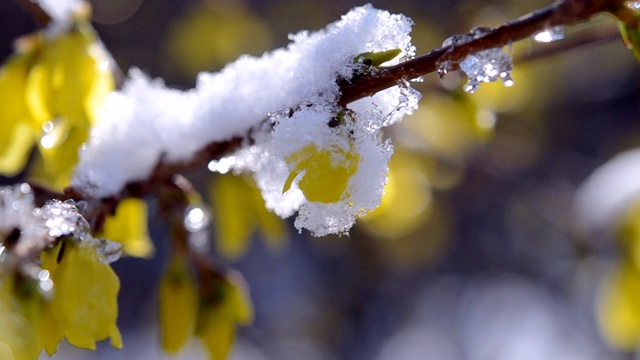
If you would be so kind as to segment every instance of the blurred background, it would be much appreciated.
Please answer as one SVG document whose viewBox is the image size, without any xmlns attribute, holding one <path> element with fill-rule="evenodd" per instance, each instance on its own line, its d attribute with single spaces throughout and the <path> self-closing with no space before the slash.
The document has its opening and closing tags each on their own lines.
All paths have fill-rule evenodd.
<svg viewBox="0 0 640 360">
<path fill-rule="evenodd" d="M 414 85 L 424 94 L 418 111 L 387 131 L 397 149 L 391 163 L 389 183 L 382 206 L 357 224 L 349 237 L 311 238 L 308 233 L 298 234 L 288 222 L 285 240 L 264 242 L 260 231 L 246 234 L 252 240 L 230 250 L 219 243 L 217 259 L 245 275 L 257 313 L 254 324 L 240 329 L 233 355 L 233 359 L 427 359 L 432 360 L 475 359 L 640 359 L 635 345 L 620 346 L 613 334 L 603 336 L 602 327 L 617 310 L 602 304 L 602 295 L 628 249 L 613 228 L 585 229 L 575 220 L 574 195 L 587 176 L 617 153 L 640 146 L 640 65 L 618 39 L 537 57 L 558 46 L 565 48 L 585 37 L 603 37 L 617 28 L 612 18 L 600 15 L 589 22 L 565 29 L 565 40 L 543 45 L 528 39 L 513 45 L 515 85 L 483 84 L 477 94 L 464 94 L 465 74 L 453 73 L 441 80 L 433 73 Z M 353 1 L 259 0 L 92 0 L 95 28 L 123 71 L 134 66 L 176 88 L 189 89 L 200 71 L 216 71 L 242 54 L 258 55 L 288 43 L 288 34 L 307 29 L 318 30 L 361 3 Z M 53 359 L 165 358 L 158 346 L 155 290 L 167 258 L 167 233 L 151 199 L 149 225 L 157 250 L 151 261 L 126 257 L 113 264 L 122 281 L 119 323 L 125 346 L 120 352 L 103 343 L 96 354 L 66 346 Z M 411 17 L 416 22 L 412 35 L 419 55 L 439 46 L 446 37 L 479 26 L 496 26 L 550 3 L 546 1 L 396 0 L 371 2 L 374 6 Z M 0 1 L 0 59 L 12 52 L 12 40 L 37 28 L 31 18 L 13 1 Z M 188 176 L 205 191 L 221 180 L 204 169 Z M 195 344 L 175 358 L 200 358 L 204 352 Z M 640 294 L 634 293 L 628 313 L 640 318 Z M 215 231 L 217 214 L 213 206 L 213 225 Z"/>
</svg>

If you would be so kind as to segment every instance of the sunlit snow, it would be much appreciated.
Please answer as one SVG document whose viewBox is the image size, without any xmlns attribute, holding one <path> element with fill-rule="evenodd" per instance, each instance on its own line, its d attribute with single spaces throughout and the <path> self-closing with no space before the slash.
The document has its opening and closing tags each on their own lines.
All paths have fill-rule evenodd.
<svg viewBox="0 0 640 360">
<path fill-rule="evenodd" d="M 105 197 L 118 193 L 127 183 L 147 178 L 158 162 L 186 161 L 208 144 L 250 134 L 254 140 L 252 146 L 242 149 L 230 159 L 209 163 L 210 170 L 225 172 L 233 169 L 253 172 L 269 208 L 285 218 L 302 209 L 296 226 L 310 228 L 313 233 L 344 232 L 352 225 L 355 218 L 377 206 L 386 180 L 387 163 L 392 151 L 391 145 L 381 140 L 378 130 L 398 121 L 417 107 L 419 94 L 405 83 L 349 105 L 355 112 L 352 122 L 339 130 L 349 132 L 362 163 L 349 184 L 351 197 L 331 207 L 310 204 L 295 188 L 282 195 L 283 184 L 289 171 L 283 159 L 306 142 L 315 141 L 320 147 L 335 140 L 337 130 L 326 125 L 341 110 L 337 105 L 339 94 L 338 80 L 351 78 L 363 66 L 353 60 L 359 53 L 401 49 L 401 55 L 384 65 L 392 65 L 414 55 L 415 50 L 410 41 L 411 20 L 401 15 L 393 15 L 368 5 L 353 9 L 338 21 L 317 32 L 302 31 L 289 37 L 293 41 L 285 48 L 266 53 L 261 57 L 243 56 L 217 73 L 200 73 L 194 90 L 182 91 L 168 89 L 161 80 L 149 78 L 139 70 L 133 68 L 121 91 L 111 94 L 104 104 L 99 123 L 92 129 L 90 139 L 82 148 L 72 185 L 91 196 Z M 331 222 L 330 230 L 320 223 Z"/>
</svg>

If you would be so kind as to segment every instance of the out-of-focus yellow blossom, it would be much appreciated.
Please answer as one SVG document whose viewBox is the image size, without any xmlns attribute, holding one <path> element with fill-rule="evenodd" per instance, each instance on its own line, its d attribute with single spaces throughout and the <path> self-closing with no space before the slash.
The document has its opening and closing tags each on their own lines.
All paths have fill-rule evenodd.
<svg viewBox="0 0 640 360">
<path fill-rule="evenodd" d="M 480 112 L 474 103 L 470 101 L 467 94 L 458 94 L 456 96 L 434 93 L 422 100 L 420 107 L 411 118 L 401 124 L 402 128 L 405 129 L 405 135 L 398 139 L 412 147 L 424 147 L 438 156 L 454 159 L 464 159 L 474 149 L 488 140 L 493 133 L 494 120 L 490 113 Z"/>
<path fill-rule="evenodd" d="M 173 354 L 178 352 L 193 333 L 196 320 L 196 313 L 198 306 L 198 302 L 196 285 L 189 271 L 187 260 L 185 257 L 179 254 L 174 254 L 170 263 L 159 285 L 159 311 L 161 331 L 161 346 L 167 352 Z"/>
<path fill-rule="evenodd" d="M 5 130 L 0 137 L 0 172 L 9 175 L 17 173 L 25 166 L 33 144 L 37 143 L 41 159 L 32 170 L 32 175 L 37 180 L 58 189 L 68 185 L 72 170 L 78 158 L 78 148 L 86 140 L 98 106 L 114 86 L 108 54 L 99 43 L 88 21 L 79 18 L 71 31 L 49 38 L 39 34 L 31 35 L 29 40 L 30 46 L 8 60 L 0 70 L 0 122 Z"/>
<path fill-rule="evenodd" d="M 60 318 L 58 323 L 67 339 L 74 346 L 95 350 L 95 342 L 103 340 L 110 337 L 112 346 L 122 348 L 122 340 L 116 322 L 118 312 L 117 299 L 120 283 L 118 278 L 109 265 L 104 264 L 99 261 L 95 250 L 92 246 L 72 241 L 64 241 L 63 253 L 59 263 L 52 272 L 52 278 L 54 285 L 54 295 L 51 305 L 59 314 Z"/>
<path fill-rule="evenodd" d="M 388 239 L 394 239 L 405 235 L 413 231 L 427 219 L 431 212 L 431 201 L 432 195 L 429 180 L 420 164 L 420 157 L 407 151 L 396 151 L 390 162 L 389 167 L 388 181 L 379 207 L 369 214 L 362 218 L 364 227 L 377 237 Z"/>
<path fill-rule="evenodd" d="M 638 269 L 640 269 L 640 199 L 638 199 L 629 206 L 620 218 L 618 222 L 616 232 L 617 238 L 624 249 L 626 254 L 633 265 Z"/>
<path fill-rule="evenodd" d="M 287 236 L 286 226 L 284 221 L 266 209 L 260 192 L 252 178 L 245 176 L 222 175 L 217 177 L 211 185 L 210 192 L 210 199 L 214 213 L 216 244 L 218 251 L 224 256 L 230 259 L 236 259 L 245 253 L 251 236 L 257 228 L 268 245 L 275 249 L 282 247 Z"/>
<path fill-rule="evenodd" d="M 55 308 L 56 303 L 51 301 L 44 304 L 40 316 L 40 320 L 37 324 L 37 330 L 45 351 L 47 352 L 49 356 L 53 355 L 57 350 L 58 343 L 62 340 L 64 333 L 63 321 L 64 315 L 59 309 Z M 62 241 L 53 248 L 47 249 L 40 254 L 40 258 L 42 263 L 42 269 L 48 271 L 50 275 L 55 273 L 58 266 L 58 258 L 62 245 Z M 54 291 L 58 291 L 56 284 L 54 284 Z"/>
<path fill-rule="evenodd" d="M 31 130 L 29 114 L 25 99 L 26 80 L 33 56 L 17 54 L 10 57 L 0 69 L 0 124 L 3 129 L 0 133 L 0 173 L 10 176 L 14 176 L 23 169 L 27 161 L 31 149 L 35 141 Z"/>
<path fill-rule="evenodd" d="M 212 284 L 212 288 L 202 290 L 201 295 L 196 330 L 196 334 L 207 348 L 210 359 L 215 360 L 226 359 L 232 346 L 237 324 L 249 324 L 253 319 L 253 308 L 241 279 L 233 273 L 232 275 L 220 279 Z"/>
<path fill-rule="evenodd" d="M 533 91 L 531 87 L 535 86 L 535 82 L 531 77 L 526 67 L 517 67 L 512 70 L 512 75 L 516 82 L 514 86 L 506 90 L 500 82 L 483 83 L 474 94 L 467 96 L 469 100 L 474 102 L 477 106 L 479 111 L 485 111 L 501 113 L 505 113 L 521 111 L 524 106 L 529 105 Z"/>
<path fill-rule="evenodd" d="M 129 198 L 121 201 L 118 206 L 114 215 L 106 218 L 103 231 L 98 236 L 117 242 L 123 245 L 123 252 L 131 256 L 142 257 L 147 258 L 152 256 L 154 252 L 153 244 L 148 235 L 147 218 L 147 207 L 145 202 L 141 199 Z"/>
<path fill-rule="evenodd" d="M 624 350 L 635 350 L 640 343 L 640 201 L 635 201 L 627 208 L 618 221 L 616 234 L 622 248 L 625 257 L 601 288 L 599 308 L 600 328 L 605 338 L 612 346 Z"/>
<path fill-rule="evenodd" d="M 231 2 L 210 1 L 197 3 L 178 17 L 168 26 L 165 42 L 166 57 L 170 63 L 169 68 L 171 72 L 184 78 L 193 78 L 200 72 L 207 69 L 214 70 L 222 67 L 242 54 L 249 54 L 258 55 L 271 48 L 272 36 L 270 25 L 242 2 L 237 1 Z"/>
<path fill-rule="evenodd" d="M 640 341 L 640 273 L 634 265 L 627 261 L 620 265 L 606 282 L 602 286 L 600 295 L 598 312 L 599 312 L 600 327 L 605 339 L 613 346 L 617 348 L 629 351 L 636 349 Z"/>
<path fill-rule="evenodd" d="M 334 203 L 349 196 L 346 190 L 349 180 L 357 171 L 360 158 L 359 154 L 354 152 L 350 149 L 345 149 L 335 144 L 327 148 L 319 149 L 317 145 L 312 143 L 293 153 L 285 158 L 286 163 L 290 166 L 291 172 L 283 187 L 283 193 L 289 190 L 293 181 L 302 173 L 298 186 L 309 202 Z"/>
<path fill-rule="evenodd" d="M 34 318 L 35 313 L 31 313 L 31 307 L 38 305 L 33 303 L 39 299 L 23 298 L 20 294 L 16 294 L 16 280 L 14 274 L 7 274 L 1 279 L 0 290 L 0 359 L 15 360 L 37 360 L 42 348 L 34 327 L 32 322 L 38 320 Z"/>
</svg>

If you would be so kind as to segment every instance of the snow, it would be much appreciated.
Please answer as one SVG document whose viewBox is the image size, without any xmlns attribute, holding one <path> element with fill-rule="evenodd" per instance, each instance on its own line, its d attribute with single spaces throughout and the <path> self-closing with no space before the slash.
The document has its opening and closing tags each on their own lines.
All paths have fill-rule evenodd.
<svg viewBox="0 0 640 360">
<path fill-rule="evenodd" d="M 377 206 L 386 177 L 386 166 L 392 150 L 391 145 L 381 140 L 379 130 L 400 120 L 416 108 L 419 94 L 405 83 L 350 105 L 356 112 L 353 122 L 339 131 L 326 125 L 337 114 L 339 93 L 337 79 L 348 79 L 363 67 L 353 60 L 359 53 L 401 49 L 402 54 L 384 65 L 392 65 L 415 54 L 415 49 L 410 41 L 411 20 L 401 15 L 393 15 L 366 5 L 352 10 L 338 21 L 317 32 L 302 31 L 290 36 L 291 43 L 285 48 L 266 53 L 260 57 L 243 56 L 216 73 L 200 73 L 194 89 L 183 91 L 168 89 L 161 80 L 149 78 L 138 69 L 132 69 L 121 91 L 112 93 L 103 104 L 99 122 L 93 127 L 89 141 L 82 148 L 72 185 L 90 196 L 107 197 L 118 193 L 127 183 L 147 178 L 159 161 L 176 162 L 188 160 L 199 150 L 211 143 L 228 140 L 236 136 L 246 137 L 251 133 L 254 140 L 253 145 L 245 147 L 232 157 L 208 164 L 211 170 L 252 171 L 270 209 L 285 217 L 300 209 L 299 227 L 327 222 L 321 218 L 337 218 L 346 216 L 347 220 L 336 220 L 335 232 L 343 232 L 350 227 L 355 217 Z M 328 210 L 328 206 L 309 203 L 296 187 L 282 195 L 282 188 L 290 170 L 283 158 L 312 140 L 322 147 L 336 140 L 336 133 L 352 133 L 350 140 L 361 158 L 358 171 L 349 184 L 352 197 Z M 314 225 L 312 232 L 320 234 L 326 232 Z M 348 215 L 337 214 L 346 207 Z"/>
<path fill-rule="evenodd" d="M 83 0 L 35 0 L 42 9 L 51 17 L 51 21 L 48 25 L 47 29 L 47 35 L 54 36 L 71 28 L 73 21 L 74 15 L 84 11 L 87 6 Z"/>
</svg>

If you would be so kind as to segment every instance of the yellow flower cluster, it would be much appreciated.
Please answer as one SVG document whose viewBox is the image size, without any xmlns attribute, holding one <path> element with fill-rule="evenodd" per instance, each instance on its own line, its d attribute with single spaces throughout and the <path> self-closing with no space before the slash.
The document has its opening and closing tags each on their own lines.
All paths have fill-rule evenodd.
<svg viewBox="0 0 640 360">
<path fill-rule="evenodd" d="M 0 285 L 0 352 L 0 358 L 22 360 L 37 359 L 43 348 L 50 356 L 56 352 L 58 343 L 65 337 L 69 343 L 78 347 L 95 350 L 96 342 L 111 338 L 111 345 L 117 348 L 122 348 L 122 339 L 116 324 L 118 310 L 117 297 L 120 285 L 118 278 L 109 266 L 99 261 L 95 247 L 69 238 L 41 254 L 42 267 L 36 280 L 15 274 L 6 274 Z"/>
<path fill-rule="evenodd" d="M 4 129 L 0 134 L 0 173 L 11 176 L 20 172 L 26 166 L 32 147 L 37 144 L 39 157 L 31 170 L 31 176 L 38 180 L 58 189 L 68 185 L 73 167 L 78 161 L 77 150 L 87 138 L 91 124 L 95 123 L 95 113 L 98 106 L 115 86 L 109 56 L 98 41 L 88 21 L 79 19 L 71 31 L 51 38 L 39 33 L 31 35 L 20 42 L 22 46 L 6 62 L 0 69 L 0 123 Z"/>
</svg>

